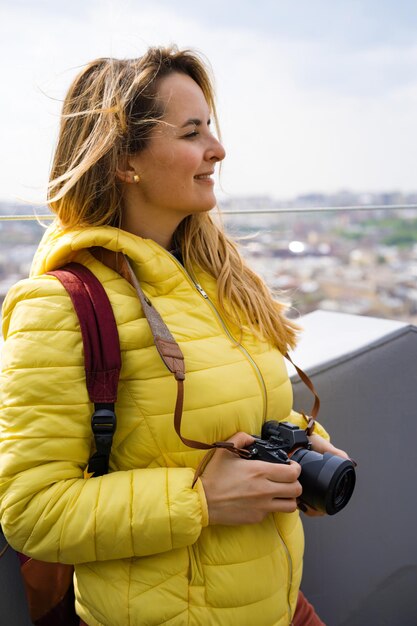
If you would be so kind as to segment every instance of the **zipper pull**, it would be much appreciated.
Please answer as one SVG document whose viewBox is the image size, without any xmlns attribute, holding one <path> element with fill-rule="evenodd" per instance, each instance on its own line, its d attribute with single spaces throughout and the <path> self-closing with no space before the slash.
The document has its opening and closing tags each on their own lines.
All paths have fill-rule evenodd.
<svg viewBox="0 0 417 626">
<path fill-rule="evenodd" d="M 207 294 L 201 286 L 200 284 L 196 283 L 195 284 L 196 288 L 202 296 L 206 299 L 208 299 L 208 295 Z"/>
</svg>

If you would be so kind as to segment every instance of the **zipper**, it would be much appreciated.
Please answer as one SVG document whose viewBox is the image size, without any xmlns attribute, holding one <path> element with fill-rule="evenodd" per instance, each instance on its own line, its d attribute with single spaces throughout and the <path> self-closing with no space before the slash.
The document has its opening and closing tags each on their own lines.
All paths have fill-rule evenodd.
<svg viewBox="0 0 417 626">
<path fill-rule="evenodd" d="M 199 283 L 192 281 L 194 284 L 194 285 L 199 292 L 203 297 L 204 298 L 209 301 L 209 297 L 207 293 L 204 290 Z"/>
<path fill-rule="evenodd" d="M 169 253 L 192 286 L 193 286 L 206 301 L 212 310 L 225 333 L 233 345 L 237 347 L 247 359 L 253 368 L 261 389 L 263 401 L 263 414 L 262 423 L 265 423 L 267 412 L 267 395 L 265 382 L 261 372 L 255 361 L 249 353 L 234 337 L 213 302 L 203 288 L 198 282 L 196 278 L 193 274 L 186 271 L 182 264 L 177 260 L 175 256 Z M 291 614 L 290 593 L 292 585 L 293 573 L 293 568 L 292 559 L 288 548 L 275 522 L 275 526 L 286 556 L 288 567 L 288 578 L 289 580 L 287 592 L 287 608 L 289 624 L 292 625 Z"/>
<path fill-rule="evenodd" d="M 197 290 L 210 306 L 228 337 L 231 341 L 246 357 L 248 359 L 254 370 L 260 383 L 263 397 L 263 405 L 264 409 L 263 414 L 263 423 L 265 422 L 267 409 L 267 396 L 265 382 L 257 364 L 248 352 L 233 336 L 217 309 L 209 297 L 200 284 L 196 281 L 195 277 L 190 274 L 190 277 Z M 288 622 L 291 626 L 292 622 L 291 617 L 291 611 L 290 594 L 292 585 L 293 573 L 293 568 L 292 559 L 288 547 L 283 538 L 276 524 L 277 532 L 285 552 L 288 568 L 287 608 L 288 618 Z"/>
<path fill-rule="evenodd" d="M 256 374 L 261 387 L 263 399 L 263 424 L 266 418 L 267 406 L 267 399 L 266 386 L 261 372 L 255 361 L 248 352 L 233 336 L 216 307 L 202 287 L 193 275 L 189 274 L 191 280 L 197 290 L 210 306 L 231 342 L 246 356 L 253 368 Z M 290 594 L 292 585 L 293 573 L 293 568 L 292 559 L 288 547 L 283 538 L 276 524 L 277 532 L 285 552 L 288 568 L 287 608 L 289 624 L 292 624 L 291 615 L 291 611 Z"/>
<path fill-rule="evenodd" d="M 234 337 L 214 304 L 208 295 L 192 273 L 187 271 L 184 267 L 172 253 L 168 252 L 170 256 L 184 275 L 188 281 L 206 301 L 215 315 L 221 327 L 233 345 L 243 354 L 250 364 L 254 372 L 260 386 L 263 403 L 262 422 L 263 424 L 266 420 L 267 412 L 267 395 L 265 382 L 261 372 L 256 362 L 249 353 Z"/>
<path fill-rule="evenodd" d="M 212 310 L 225 333 L 233 345 L 246 357 L 255 373 L 257 379 L 261 390 L 263 404 L 262 423 L 266 422 L 267 410 L 267 395 L 265 382 L 262 374 L 257 364 L 248 351 L 235 339 L 221 315 L 216 307 L 202 287 L 197 281 L 195 277 L 191 274 L 188 274 L 193 284 L 202 297 L 205 299 Z"/>
</svg>

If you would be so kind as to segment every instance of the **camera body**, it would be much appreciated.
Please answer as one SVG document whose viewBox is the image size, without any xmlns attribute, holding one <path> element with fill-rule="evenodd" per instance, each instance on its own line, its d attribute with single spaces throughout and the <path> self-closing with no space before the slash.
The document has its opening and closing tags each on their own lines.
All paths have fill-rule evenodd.
<svg viewBox="0 0 417 626">
<path fill-rule="evenodd" d="M 307 436 L 306 432 L 295 425 L 288 422 L 267 421 L 263 426 L 261 438 L 256 437 L 254 443 L 247 448 L 252 454 L 251 459 L 263 460 L 263 461 L 279 463 L 290 463 L 289 456 L 291 452 L 300 447 L 310 450 L 311 445 Z"/>
<path fill-rule="evenodd" d="M 350 499 L 354 489 L 356 478 L 354 466 L 351 461 L 329 453 L 321 454 L 312 450 L 306 431 L 288 422 L 268 421 L 263 425 L 261 438 L 255 437 L 255 441 L 246 448 L 250 453 L 249 460 L 258 460 L 275 463 L 289 464 L 291 459 L 301 464 L 301 471 L 299 481 L 302 486 L 303 491 L 300 501 L 316 510 L 332 515 L 344 508 Z"/>
</svg>

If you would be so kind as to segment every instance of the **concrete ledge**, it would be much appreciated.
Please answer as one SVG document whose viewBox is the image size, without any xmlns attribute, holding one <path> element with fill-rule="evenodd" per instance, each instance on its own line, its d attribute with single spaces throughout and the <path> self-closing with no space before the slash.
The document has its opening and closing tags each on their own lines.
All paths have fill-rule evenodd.
<svg viewBox="0 0 417 626">
<path fill-rule="evenodd" d="M 390 320 L 317 310 L 305 316 L 301 317 L 299 323 L 303 330 L 299 343 L 291 356 L 296 364 L 312 374 L 324 368 L 353 357 L 399 335 L 406 333 L 412 330 L 417 332 L 417 328 L 407 323 Z M 297 375 L 292 365 L 288 362 L 287 367 L 291 377 L 296 379 Z"/>
</svg>

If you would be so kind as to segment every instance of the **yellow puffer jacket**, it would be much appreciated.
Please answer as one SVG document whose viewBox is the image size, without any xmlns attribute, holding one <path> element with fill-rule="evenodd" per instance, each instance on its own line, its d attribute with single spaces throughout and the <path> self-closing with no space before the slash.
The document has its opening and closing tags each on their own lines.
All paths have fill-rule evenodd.
<svg viewBox="0 0 417 626">
<path fill-rule="evenodd" d="M 35 257 L 31 278 L 18 283 L 9 293 L 3 309 L 4 348 L 2 358 L 0 432 L 0 515 L 4 532 L 15 549 L 42 560 L 75 563 L 77 612 L 90 626 L 209 626 L 288 626 L 294 611 L 302 567 L 303 535 L 298 513 L 271 515 L 261 524 L 227 527 L 210 525 L 201 481 L 192 489 L 193 473 L 204 453 L 184 446 L 174 431 L 173 416 L 177 384 L 159 357 L 136 295 L 130 284 L 91 255 L 87 248 L 98 246 L 127 253 L 144 290 L 162 316 L 184 353 L 186 366 L 185 399 L 182 427 L 183 436 L 209 442 L 226 439 L 238 431 L 258 434 L 265 419 L 289 419 L 301 425 L 300 416 L 291 412 L 292 394 L 283 358 L 277 350 L 245 333 L 240 347 L 233 338 L 238 329 L 226 327 L 216 311 L 215 281 L 197 269 L 192 279 L 174 257 L 155 243 L 109 227 L 86 229 L 63 234 L 53 226 L 46 234 Z M 93 444 L 90 423 L 92 408 L 86 391 L 81 333 L 70 299 L 57 279 L 44 273 L 75 259 L 90 268 L 102 282 L 111 301 L 119 331 L 123 363 L 116 409 L 118 420 L 108 476 L 88 479 L 84 474 Z M 195 283 L 201 284 L 208 297 L 199 291 Z"/>
</svg>

